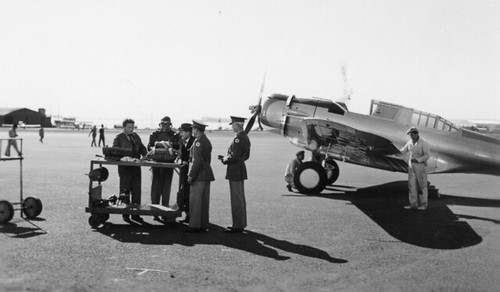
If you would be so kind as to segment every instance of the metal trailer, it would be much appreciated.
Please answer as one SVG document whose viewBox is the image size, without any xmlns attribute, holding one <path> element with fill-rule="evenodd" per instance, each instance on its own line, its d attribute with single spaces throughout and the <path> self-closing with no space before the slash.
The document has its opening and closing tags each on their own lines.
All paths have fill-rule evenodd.
<svg viewBox="0 0 500 292">
<path fill-rule="evenodd" d="M 14 211 L 19 210 L 20 212 L 21 218 L 33 219 L 34 218 L 41 214 L 43 206 L 41 200 L 35 197 L 27 197 L 25 200 L 23 197 L 23 171 L 22 162 L 24 158 L 22 157 L 23 147 L 23 140 L 19 138 L 12 138 L 8 139 L 0 139 L 0 161 L 19 161 L 20 169 L 20 197 L 19 202 L 10 202 L 6 200 L 0 200 L 0 223 L 6 223 L 10 221 L 13 217 Z M 16 145 L 18 140 L 19 142 L 21 156 L 5 156 L 2 146 L 6 140 L 7 147 L 11 147 L 12 140 Z M 15 208 L 14 206 L 20 206 Z"/>
<path fill-rule="evenodd" d="M 90 161 L 89 184 L 89 194 L 88 207 L 85 208 L 85 212 L 92 214 L 87 221 L 92 228 L 96 228 L 107 221 L 111 214 L 134 215 L 157 216 L 164 216 L 166 223 L 173 223 L 177 217 L 180 217 L 182 212 L 179 208 L 162 206 L 158 204 L 135 205 L 131 204 L 128 205 L 120 201 L 120 197 L 112 196 L 109 198 L 102 198 L 102 182 L 106 180 L 109 174 L 107 169 L 102 165 L 131 166 L 161 168 L 173 168 L 178 175 L 179 179 L 177 198 L 177 206 L 179 206 L 179 201 L 182 196 L 182 184 L 180 172 L 181 164 L 150 161 L 142 161 L 134 162 L 107 160 L 98 159 Z"/>
</svg>

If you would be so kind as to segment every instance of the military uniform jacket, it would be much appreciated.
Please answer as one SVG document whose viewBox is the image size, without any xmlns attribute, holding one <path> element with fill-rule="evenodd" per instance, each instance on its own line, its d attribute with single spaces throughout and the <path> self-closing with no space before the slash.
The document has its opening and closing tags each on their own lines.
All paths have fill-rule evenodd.
<svg viewBox="0 0 500 292">
<path fill-rule="evenodd" d="M 138 134 L 134 132 L 130 135 L 128 135 L 123 132 L 116 136 L 113 142 L 113 147 L 132 149 L 133 154 L 132 157 L 135 158 L 140 158 L 140 155 L 145 155 L 147 154 L 147 150 Z"/>
<path fill-rule="evenodd" d="M 241 130 L 234 139 L 228 150 L 228 158 L 226 162 L 227 166 L 226 179 L 231 180 L 243 180 L 247 179 L 247 172 L 245 162 L 250 156 L 250 148 L 251 144 L 246 132 Z"/>
<path fill-rule="evenodd" d="M 148 145 L 148 149 L 149 151 L 153 149 L 155 145 L 155 142 L 162 141 L 167 141 L 171 142 L 172 146 L 173 149 L 178 150 L 180 146 L 180 141 L 179 137 L 176 132 L 170 129 L 166 132 L 162 132 L 160 128 L 150 134 L 149 142 Z"/>
<path fill-rule="evenodd" d="M 184 144 L 184 141 L 181 141 L 180 146 L 180 158 L 182 162 L 189 162 L 190 158 L 190 151 L 195 139 L 192 135 L 188 140 L 186 144 Z"/>
<path fill-rule="evenodd" d="M 212 145 L 208 138 L 203 134 L 199 138 L 195 139 L 190 151 L 190 157 L 191 165 L 190 170 L 188 176 L 192 178 L 194 182 L 195 181 L 214 181 L 215 179 L 211 166 L 210 167 L 211 159 Z"/>
</svg>

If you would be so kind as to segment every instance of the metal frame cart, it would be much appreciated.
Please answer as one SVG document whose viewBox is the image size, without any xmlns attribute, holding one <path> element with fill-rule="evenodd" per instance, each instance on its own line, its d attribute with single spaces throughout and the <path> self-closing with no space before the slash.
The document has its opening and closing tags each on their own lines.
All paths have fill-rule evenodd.
<svg viewBox="0 0 500 292">
<path fill-rule="evenodd" d="M 175 218 L 180 217 L 182 212 L 179 208 L 175 208 L 167 207 L 155 204 L 139 205 L 127 205 L 121 202 L 119 197 L 107 199 L 102 199 L 102 187 L 101 183 L 107 179 L 109 172 L 102 165 L 132 166 L 166 168 L 173 168 L 179 175 L 179 183 L 178 198 L 182 193 L 180 172 L 178 171 L 183 165 L 173 163 L 146 161 L 132 162 L 108 160 L 90 160 L 90 171 L 88 175 L 90 180 L 89 185 L 89 200 L 88 207 L 85 208 L 85 212 L 92 214 L 87 221 L 92 228 L 96 228 L 101 224 L 105 223 L 109 219 L 110 214 L 160 216 L 166 218 L 165 222 L 175 222 Z M 96 186 L 93 185 L 97 182 Z"/>
<path fill-rule="evenodd" d="M 28 219 L 32 219 L 37 217 L 42 211 L 43 206 L 41 200 L 35 197 L 27 197 L 25 200 L 23 197 L 23 171 L 22 162 L 24 158 L 21 156 L 3 156 L 3 152 L 2 147 L 3 141 L 7 141 L 9 143 L 10 140 L 20 141 L 20 152 L 23 153 L 23 140 L 18 138 L 11 138 L 9 139 L 0 139 L 0 161 L 19 161 L 20 167 L 20 198 L 19 202 L 14 202 L 12 203 L 6 200 L 0 200 L 0 223 L 6 223 L 10 221 L 13 217 L 15 210 L 19 210 L 22 218 L 26 217 Z M 20 205 L 20 208 L 14 208 L 14 205 Z M 7 146 L 10 147 L 8 143 Z"/>
</svg>

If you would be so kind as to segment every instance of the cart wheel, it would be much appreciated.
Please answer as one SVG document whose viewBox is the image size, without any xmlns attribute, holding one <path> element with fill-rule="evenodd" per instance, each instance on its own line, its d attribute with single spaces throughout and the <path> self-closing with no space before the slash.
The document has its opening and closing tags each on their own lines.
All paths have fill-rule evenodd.
<svg viewBox="0 0 500 292">
<path fill-rule="evenodd" d="M 31 219 L 35 218 L 41 213 L 43 206 L 41 200 L 38 198 L 32 197 L 28 197 L 23 201 L 22 206 L 22 211 L 25 216 L 29 219 Z"/>
<path fill-rule="evenodd" d="M 5 200 L 1 200 L 0 203 L 0 223 L 6 223 L 10 221 L 13 217 L 14 213 L 14 211 L 13 207 L 11 203 Z"/>
<path fill-rule="evenodd" d="M 100 216 L 94 214 L 90 216 L 88 220 L 89 225 L 93 228 L 96 228 L 102 223 L 101 220 Z"/>
<path fill-rule="evenodd" d="M 110 217 L 110 214 L 108 213 L 101 213 L 103 214 L 98 214 L 98 216 L 101 221 L 101 223 L 103 223 L 107 221 Z"/>
</svg>

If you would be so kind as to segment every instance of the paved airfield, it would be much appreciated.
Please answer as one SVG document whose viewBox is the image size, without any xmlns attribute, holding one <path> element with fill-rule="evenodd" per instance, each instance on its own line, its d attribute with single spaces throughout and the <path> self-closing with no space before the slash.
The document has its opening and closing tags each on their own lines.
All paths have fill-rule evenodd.
<svg viewBox="0 0 500 292">
<path fill-rule="evenodd" d="M 269 133 L 251 133 L 252 153 L 247 165 L 249 178 L 246 184 L 249 229 L 243 234 L 225 234 L 222 229 L 231 224 L 228 184 L 224 177 L 225 169 L 215 157 L 224 154 L 233 137 L 231 132 L 206 133 L 213 145 L 212 164 L 216 178 L 211 187 L 210 215 L 211 227 L 209 232 L 198 234 L 185 234 L 183 225 L 165 226 L 145 216 L 145 225 L 130 225 L 122 221 L 120 215 L 112 215 L 105 226 L 92 230 L 87 221 L 90 215 L 84 210 L 88 203 L 88 179 L 89 161 L 102 152 L 99 148 L 91 148 L 87 131 L 46 129 L 45 144 L 39 143 L 37 130 L 19 129 L 19 134 L 24 140 L 24 196 L 38 196 L 44 205 L 39 220 L 23 221 L 17 210 L 11 223 L 0 225 L 0 291 L 190 291 L 194 290 L 223 291 L 423 291 L 497 291 L 500 286 L 500 177 L 462 174 L 430 176 L 430 181 L 440 189 L 443 198 L 430 200 L 430 209 L 425 212 L 403 210 L 407 202 L 405 174 L 381 171 L 340 163 L 341 173 L 339 180 L 321 195 L 308 196 L 287 192 L 283 178 L 285 166 L 297 150 L 286 138 Z M 0 199 L 19 202 L 19 162 L 0 162 Z M 103 197 L 118 193 L 118 179 L 116 167 L 109 165 L 110 177 L 103 185 Z M 143 167 L 143 203 L 149 203 L 150 172 Z M 106 137 L 109 144 L 117 131 L 108 131 Z M 146 141 L 150 133 L 140 130 L 141 138 Z M 7 137 L 7 129 L 1 128 L 0 137 Z M 171 193 L 175 196 L 177 184 Z"/>
</svg>

